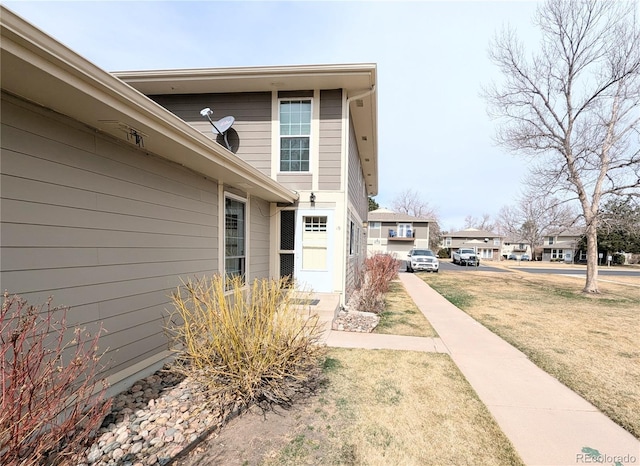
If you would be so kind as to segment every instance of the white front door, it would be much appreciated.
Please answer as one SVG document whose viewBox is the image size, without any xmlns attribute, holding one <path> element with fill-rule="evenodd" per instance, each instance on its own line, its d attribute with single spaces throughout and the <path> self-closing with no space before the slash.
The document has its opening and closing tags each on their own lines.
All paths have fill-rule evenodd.
<svg viewBox="0 0 640 466">
<path fill-rule="evenodd" d="M 334 226 L 332 210 L 315 209 L 311 210 L 298 210 L 297 214 L 296 229 L 295 272 L 296 281 L 304 289 L 308 289 L 318 292 L 329 292 L 333 291 L 331 270 L 333 266 L 333 242 Z"/>
</svg>

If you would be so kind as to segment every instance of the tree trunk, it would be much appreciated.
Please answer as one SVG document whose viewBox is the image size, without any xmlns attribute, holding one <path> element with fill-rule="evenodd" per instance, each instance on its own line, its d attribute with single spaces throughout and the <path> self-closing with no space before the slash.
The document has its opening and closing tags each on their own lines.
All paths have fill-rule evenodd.
<svg viewBox="0 0 640 466">
<path fill-rule="evenodd" d="M 593 220 L 588 222 L 587 223 L 586 233 L 587 249 L 587 269 L 585 286 L 582 292 L 589 293 L 599 293 L 598 286 L 598 259 L 597 236 L 597 222 Z"/>
</svg>

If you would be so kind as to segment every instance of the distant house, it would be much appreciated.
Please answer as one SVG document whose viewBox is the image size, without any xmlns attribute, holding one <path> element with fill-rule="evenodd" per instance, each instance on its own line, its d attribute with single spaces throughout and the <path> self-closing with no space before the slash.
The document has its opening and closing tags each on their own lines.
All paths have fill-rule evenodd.
<svg viewBox="0 0 640 466">
<path fill-rule="evenodd" d="M 397 213 L 387 209 L 377 209 L 368 213 L 368 229 L 367 250 L 369 254 L 380 253 L 386 253 L 395 254 L 398 259 L 404 259 L 409 251 L 414 248 L 429 248 L 430 226 L 436 222 L 432 219 L 415 217 L 405 214 Z"/>
<path fill-rule="evenodd" d="M 378 193 L 376 64 L 351 64 L 130 72 L 111 75 L 1 6 L 1 39 L 1 247 L 0 276 L 2 288 L 25 297 L 31 303 L 42 303 L 51 295 L 56 305 L 70 306 L 69 322 L 95 330 L 101 321 L 108 331 L 100 342 L 111 365 L 107 373 L 115 384 L 154 371 L 169 355 L 163 320 L 171 306 L 170 295 L 184 278 L 216 274 L 243 276 L 247 282 L 262 278 L 291 277 L 318 292 L 338 295 L 341 302 L 347 301 L 366 255 L 365 227 L 369 197 Z M 212 133 L 212 125 L 200 114 L 203 107 L 213 107 L 216 120 L 229 115 L 236 119 L 226 138 Z"/>
<path fill-rule="evenodd" d="M 503 259 L 507 259 L 514 254 L 518 259 L 524 255 L 528 256 L 530 260 L 534 259 L 530 245 L 523 240 L 517 238 L 506 236 L 508 237 L 503 238 L 502 245 L 501 254 Z"/>
<path fill-rule="evenodd" d="M 501 260 L 502 242 L 503 236 L 493 232 L 471 228 L 467 229 L 443 234 L 442 248 L 450 249 L 451 253 L 460 248 L 473 248 L 479 256 L 481 260 Z"/>
<path fill-rule="evenodd" d="M 542 261 L 560 261 L 569 263 L 574 262 L 586 261 L 586 251 L 578 252 L 578 244 L 583 234 L 583 230 L 575 229 L 549 234 L 544 237 L 542 246 L 539 248 Z"/>
</svg>

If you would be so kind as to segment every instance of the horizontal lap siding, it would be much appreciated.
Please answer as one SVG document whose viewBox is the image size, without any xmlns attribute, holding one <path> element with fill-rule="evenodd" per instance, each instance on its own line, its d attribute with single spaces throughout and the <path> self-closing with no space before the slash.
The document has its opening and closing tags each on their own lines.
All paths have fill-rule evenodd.
<svg viewBox="0 0 640 466">
<path fill-rule="evenodd" d="M 250 224 L 250 255 L 249 280 L 261 279 L 269 277 L 270 255 L 270 207 L 269 203 L 257 198 L 251 198 L 250 207 L 250 216 L 249 220 Z"/>
<path fill-rule="evenodd" d="M 348 161 L 349 165 L 349 179 L 348 188 L 349 202 L 354 206 L 357 213 L 363 221 L 367 218 L 368 208 L 368 198 L 366 190 L 366 186 L 358 149 L 355 132 L 351 123 L 350 129 Z"/>
<path fill-rule="evenodd" d="M 319 188 L 322 190 L 340 190 L 341 186 L 342 167 L 341 162 L 342 138 L 342 95 L 341 90 L 321 91 L 320 108 L 320 120 L 319 125 L 320 129 L 319 164 Z"/>
<path fill-rule="evenodd" d="M 70 306 L 69 323 L 95 329 L 101 321 L 108 332 L 102 336 L 100 347 L 108 350 L 105 358 L 112 373 L 167 349 L 163 319 L 172 308 L 170 296 L 183 278 L 213 273 L 218 270 L 216 245 L 218 232 L 216 183 L 139 149 L 96 134 L 75 122 L 39 109 L 11 97 L 2 100 L 1 224 L 0 286 L 24 297 L 32 304 L 43 303 L 51 295 L 54 305 Z"/>
<path fill-rule="evenodd" d="M 280 183 L 290 189 L 295 190 L 311 190 L 313 186 L 313 181 L 311 173 L 294 172 L 286 173 L 287 172 L 277 173 L 277 182 Z"/>
<path fill-rule="evenodd" d="M 366 252 L 366 237 L 361 235 L 362 229 L 362 222 L 367 219 L 368 207 L 368 200 L 363 172 L 358 149 L 355 132 L 351 123 L 350 130 L 348 153 L 349 172 L 348 193 L 350 208 L 349 219 L 356 224 L 360 238 L 360 250 L 354 255 L 347 258 L 346 286 L 347 290 L 347 300 L 357 285 L 359 279 L 358 275 L 359 271 L 363 269 Z"/>
<path fill-rule="evenodd" d="M 239 144 L 236 154 L 269 177 L 271 172 L 271 92 L 256 92 L 254 93 L 203 94 L 169 95 L 158 95 L 149 97 L 199 130 L 213 138 L 212 127 L 206 118 L 201 116 L 200 111 L 207 106 L 214 111 L 212 118 L 214 122 L 228 115 L 233 116 L 235 120 L 232 129 L 238 134 Z"/>
</svg>

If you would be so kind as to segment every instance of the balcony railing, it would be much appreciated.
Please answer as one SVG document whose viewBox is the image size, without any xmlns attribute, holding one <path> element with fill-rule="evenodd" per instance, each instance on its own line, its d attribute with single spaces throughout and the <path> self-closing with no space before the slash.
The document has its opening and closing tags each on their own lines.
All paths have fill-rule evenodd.
<svg viewBox="0 0 640 466">
<path fill-rule="evenodd" d="M 415 236 L 415 232 L 412 230 L 407 230 L 403 232 L 398 232 L 393 229 L 388 229 L 388 240 L 399 241 L 412 241 Z"/>
</svg>

